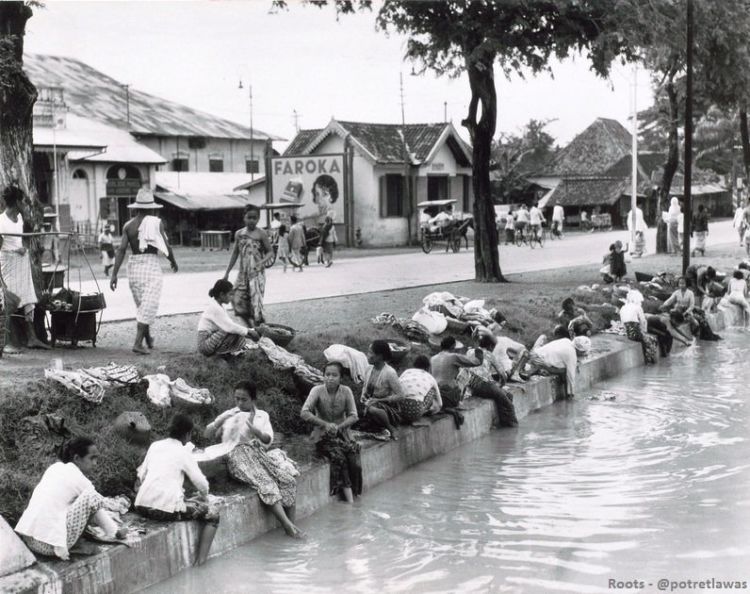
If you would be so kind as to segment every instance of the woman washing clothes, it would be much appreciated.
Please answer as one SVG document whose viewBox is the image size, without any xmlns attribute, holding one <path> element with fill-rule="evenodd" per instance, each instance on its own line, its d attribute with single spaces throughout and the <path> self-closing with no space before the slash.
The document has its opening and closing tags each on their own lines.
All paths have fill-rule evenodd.
<svg viewBox="0 0 750 594">
<path fill-rule="evenodd" d="M 348 387 L 340 385 L 344 367 L 338 362 L 328 362 L 324 369 L 324 384 L 312 388 L 302 408 L 301 415 L 302 419 L 315 425 L 312 435 L 317 455 L 330 461 L 330 494 L 341 494 L 347 503 L 353 503 L 354 497 L 362 494 L 362 470 L 359 458 L 360 445 L 352 438 L 349 429 L 358 419 L 353 393 Z"/>
<path fill-rule="evenodd" d="M 401 409 L 400 405 L 404 398 L 403 390 L 397 373 L 389 364 L 391 357 L 390 345 L 385 340 L 376 340 L 371 343 L 368 353 L 369 366 L 365 374 L 361 401 L 365 408 L 365 418 L 369 419 L 377 426 L 384 429 L 378 436 L 383 439 L 398 440 L 396 427 L 401 421 Z"/>
<path fill-rule="evenodd" d="M 296 478 L 299 474 L 294 465 L 281 450 L 268 451 L 273 439 L 274 434 L 268 413 L 256 407 L 257 393 L 256 385 L 249 381 L 240 381 L 234 388 L 235 407 L 223 413 L 207 426 L 205 433 L 207 439 L 213 439 L 220 433 L 223 447 L 215 447 L 219 451 L 228 450 L 228 467 L 230 476 L 254 488 L 263 504 L 268 507 L 281 524 L 287 535 L 297 539 L 305 536 L 294 523 L 296 496 Z"/>
<path fill-rule="evenodd" d="M 511 394 L 501 387 L 505 382 L 505 371 L 493 353 L 496 343 L 492 336 L 484 334 L 479 337 L 479 347 L 484 352 L 477 358 L 483 360 L 480 366 L 464 369 L 461 373 L 469 377 L 466 386 L 470 389 L 473 396 L 494 401 L 498 412 L 499 425 L 511 427 L 519 425 L 517 419 Z"/>
<path fill-rule="evenodd" d="M 235 322 L 230 318 L 224 306 L 232 300 L 234 289 L 232 283 L 225 279 L 221 279 L 216 281 L 213 287 L 208 294 L 211 299 L 210 304 L 201 316 L 198 325 L 198 335 L 197 344 L 198 352 L 205 356 L 225 356 L 240 350 L 245 346 L 246 338 L 250 337 L 257 340 L 259 337 L 256 331 Z"/>
<path fill-rule="evenodd" d="M 97 491 L 87 476 L 93 473 L 97 465 L 99 453 L 93 441 L 84 437 L 76 437 L 64 443 L 60 452 L 60 461 L 53 464 L 45 471 L 15 529 L 30 550 L 38 554 L 68 560 L 71 552 L 77 552 L 76 545 L 90 521 L 102 528 L 109 537 L 124 538 L 126 529 L 119 530 L 114 521 L 103 508 L 104 499 Z"/>
<path fill-rule="evenodd" d="M 729 280 L 727 300 L 732 304 L 739 306 L 743 312 L 743 324 L 746 328 L 750 323 L 750 305 L 747 300 L 748 292 L 747 282 L 742 271 L 738 269 L 733 272 L 733 277 Z"/>
<path fill-rule="evenodd" d="M 638 290 L 629 290 L 626 296 L 626 303 L 620 308 L 620 320 L 624 325 L 628 338 L 633 341 L 641 343 L 645 362 L 648 364 L 656 363 L 657 345 L 656 337 L 648 334 L 648 322 L 642 307 L 643 295 Z"/>
<path fill-rule="evenodd" d="M 171 420 L 169 428 L 169 437 L 152 443 L 148 450 L 143 462 L 137 471 L 137 495 L 134 504 L 137 512 L 145 517 L 159 521 L 177 521 L 196 520 L 201 523 L 201 529 L 195 563 L 196 566 L 204 564 L 207 559 L 220 519 L 217 511 L 210 508 L 208 503 L 209 483 L 186 445 L 190 440 L 193 428 L 193 421 L 185 415 L 177 414 Z M 183 486 L 186 476 L 199 493 L 198 498 L 185 500 Z"/>
<path fill-rule="evenodd" d="M 686 346 L 690 346 L 694 340 L 678 328 L 685 323 L 685 318 L 683 314 L 677 311 L 673 311 L 668 314 L 647 314 L 646 316 L 648 333 L 656 337 L 658 344 L 660 353 L 662 357 L 667 357 L 671 352 L 674 340 L 681 342 Z"/>
<path fill-rule="evenodd" d="M 246 205 L 244 212 L 245 227 L 236 232 L 234 246 L 224 277 L 226 281 L 239 257 L 240 263 L 235 289 L 234 304 L 235 313 L 246 321 L 249 327 L 253 327 L 265 321 L 264 312 L 264 297 L 266 281 L 265 270 L 266 265 L 273 257 L 273 249 L 267 234 L 264 230 L 257 227 L 260 215 L 260 211 L 256 205 Z"/>
</svg>

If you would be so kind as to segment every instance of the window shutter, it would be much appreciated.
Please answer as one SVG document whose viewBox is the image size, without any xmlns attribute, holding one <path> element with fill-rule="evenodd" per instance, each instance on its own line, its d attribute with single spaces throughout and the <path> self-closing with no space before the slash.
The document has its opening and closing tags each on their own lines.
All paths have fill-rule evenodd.
<svg viewBox="0 0 750 594">
<path fill-rule="evenodd" d="M 379 214 L 380 218 L 385 218 L 387 215 L 387 175 L 383 175 L 379 177 Z"/>
</svg>

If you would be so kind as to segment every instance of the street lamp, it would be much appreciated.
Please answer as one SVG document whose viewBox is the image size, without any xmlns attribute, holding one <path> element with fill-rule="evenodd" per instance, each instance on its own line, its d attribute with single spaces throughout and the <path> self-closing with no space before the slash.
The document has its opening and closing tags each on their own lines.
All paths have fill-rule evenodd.
<svg viewBox="0 0 750 594">
<path fill-rule="evenodd" d="M 250 126 L 250 167 L 251 181 L 254 181 L 255 168 L 254 149 L 254 136 L 253 113 L 253 100 L 252 85 L 248 84 L 249 96 Z M 238 89 L 244 89 L 241 78 L 239 81 Z"/>
</svg>

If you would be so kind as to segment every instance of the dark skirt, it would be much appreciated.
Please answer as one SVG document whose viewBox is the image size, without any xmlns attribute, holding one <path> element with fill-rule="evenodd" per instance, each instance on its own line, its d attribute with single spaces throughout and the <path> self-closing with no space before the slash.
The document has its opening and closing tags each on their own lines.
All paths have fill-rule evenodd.
<svg viewBox="0 0 750 594">
<path fill-rule="evenodd" d="M 626 274 L 626 266 L 624 256 L 625 256 L 624 252 L 618 252 L 612 251 L 610 258 L 610 275 L 616 278 L 623 278 Z"/>
<path fill-rule="evenodd" d="M 628 322 L 624 324 L 627 336 L 630 340 L 641 343 L 645 362 L 648 364 L 652 364 L 656 362 L 657 354 L 657 342 L 655 337 L 643 333 L 639 323 L 635 322 Z"/>
<path fill-rule="evenodd" d="M 498 385 L 485 381 L 481 381 L 472 387 L 472 395 L 481 398 L 494 400 L 498 414 L 498 425 L 505 427 L 513 427 L 518 425 L 518 422 L 513 402 L 512 394 L 502 388 Z"/>
<path fill-rule="evenodd" d="M 339 494 L 343 488 L 351 488 L 354 495 L 359 496 L 362 491 L 362 470 L 360 460 L 360 445 L 355 441 L 345 440 L 338 436 L 334 437 L 326 435 L 316 443 L 316 456 L 330 460 L 330 495 Z"/>
<path fill-rule="evenodd" d="M 663 358 L 669 355 L 673 346 L 673 337 L 666 325 L 663 321 L 657 318 L 648 318 L 648 332 L 656 337 L 658 344 L 660 353 Z"/>
</svg>

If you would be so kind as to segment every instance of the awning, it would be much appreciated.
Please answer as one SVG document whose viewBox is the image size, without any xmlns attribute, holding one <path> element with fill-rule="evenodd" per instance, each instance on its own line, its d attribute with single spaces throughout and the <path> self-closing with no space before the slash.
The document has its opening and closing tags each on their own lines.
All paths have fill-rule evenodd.
<svg viewBox="0 0 750 594">
<path fill-rule="evenodd" d="M 194 195 L 186 196 L 164 191 L 156 191 L 154 193 L 155 199 L 173 206 L 182 210 L 197 212 L 198 211 L 241 210 L 251 202 L 247 198 L 239 195 L 225 195 L 221 194 L 209 195 Z"/>
</svg>

